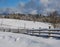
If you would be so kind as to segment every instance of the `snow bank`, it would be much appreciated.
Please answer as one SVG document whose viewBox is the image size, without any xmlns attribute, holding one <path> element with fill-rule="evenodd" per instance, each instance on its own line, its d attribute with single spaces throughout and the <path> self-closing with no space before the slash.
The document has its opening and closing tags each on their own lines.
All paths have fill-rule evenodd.
<svg viewBox="0 0 60 47">
<path fill-rule="evenodd" d="M 0 25 L 3 24 L 1 25 L 7 28 L 9 27 L 10 28 L 23 28 L 30 29 L 35 28 L 33 29 L 45 28 L 49 28 L 50 25 L 52 29 L 54 27 L 49 23 L 40 22 L 28 21 L 21 20 L 11 19 L 0 19 Z"/>
<path fill-rule="evenodd" d="M 41 38 L 33 36 L 32 36 L 21 34 L 17 34 L 6 32 L 0 32 L 0 47 L 60 47 L 60 40 L 58 40 L 51 38 L 45 39 L 47 38 L 43 38 L 39 37 Z"/>
</svg>

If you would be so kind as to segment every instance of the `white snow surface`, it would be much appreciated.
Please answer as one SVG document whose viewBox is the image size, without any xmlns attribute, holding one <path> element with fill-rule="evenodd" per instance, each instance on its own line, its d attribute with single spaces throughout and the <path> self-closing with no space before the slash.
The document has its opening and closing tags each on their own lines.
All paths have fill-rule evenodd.
<svg viewBox="0 0 60 47">
<path fill-rule="evenodd" d="M 0 32 L 0 47 L 60 47 L 60 40 L 55 39 L 51 38 L 44 38 L 32 36 L 21 34 L 14 33 L 8 32 Z"/>
<path fill-rule="evenodd" d="M 49 28 L 50 25 L 52 29 L 53 27 L 50 23 L 38 22 L 30 21 L 20 20 L 12 19 L 8 19 L 0 18 L 0 26 L 2 26 L 6 28 L 13 28 L 18 29 L 16 28 L 24 29 L 22 28 L 30 29 L 35 28 L 33 29 L 45 28 Z"/>
</svg>

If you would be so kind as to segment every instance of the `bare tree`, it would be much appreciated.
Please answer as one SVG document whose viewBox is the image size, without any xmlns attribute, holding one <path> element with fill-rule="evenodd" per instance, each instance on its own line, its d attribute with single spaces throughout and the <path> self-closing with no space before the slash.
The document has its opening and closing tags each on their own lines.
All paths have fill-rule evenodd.
<svg viewBox="0 0 60 47">
<path fill-rule="evenodd" d="M 57 11 L 53 11 L 55 12 L 50 13 L 50 21 L 49 22 L 53 24 L 54 28 L 55 28 L 57 23 L 59 23 L 57 21 L 58 17 L 57 19 L 58 12 Z"/>
</svg>

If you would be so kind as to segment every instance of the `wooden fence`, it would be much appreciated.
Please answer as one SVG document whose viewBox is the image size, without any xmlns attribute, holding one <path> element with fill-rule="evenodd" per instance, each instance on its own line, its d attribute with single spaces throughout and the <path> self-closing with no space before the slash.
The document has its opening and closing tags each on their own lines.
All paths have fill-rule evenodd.
<svg viewBox="0 0 60 47">
<path fill-rule="evenodd" d="M 60 29 L 30 29 L 32 30 L 27 30 L 27 33 L 26 34 L 35 36 L 42 37 L 51 37 L 60 38 Z"/>
<path fill-rule="evenodd" d="M 51 37 L 60 38 L 60 29 L 17 29 L 5 28 L 0 28 L 0 31 L 7 32 L 20 33 L 29 35 L 41 37 Z"/>
</svg>

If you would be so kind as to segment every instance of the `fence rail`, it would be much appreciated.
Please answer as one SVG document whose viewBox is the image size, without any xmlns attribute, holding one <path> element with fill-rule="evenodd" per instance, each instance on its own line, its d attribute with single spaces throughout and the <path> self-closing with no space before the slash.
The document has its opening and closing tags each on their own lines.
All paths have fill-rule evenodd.
<svg viewBox="0 0 60 47">
<path fill-rule="evenodd" d="M 60 31 L 60 29 L 31 29 L 28 31 Z"/>
</svg>

